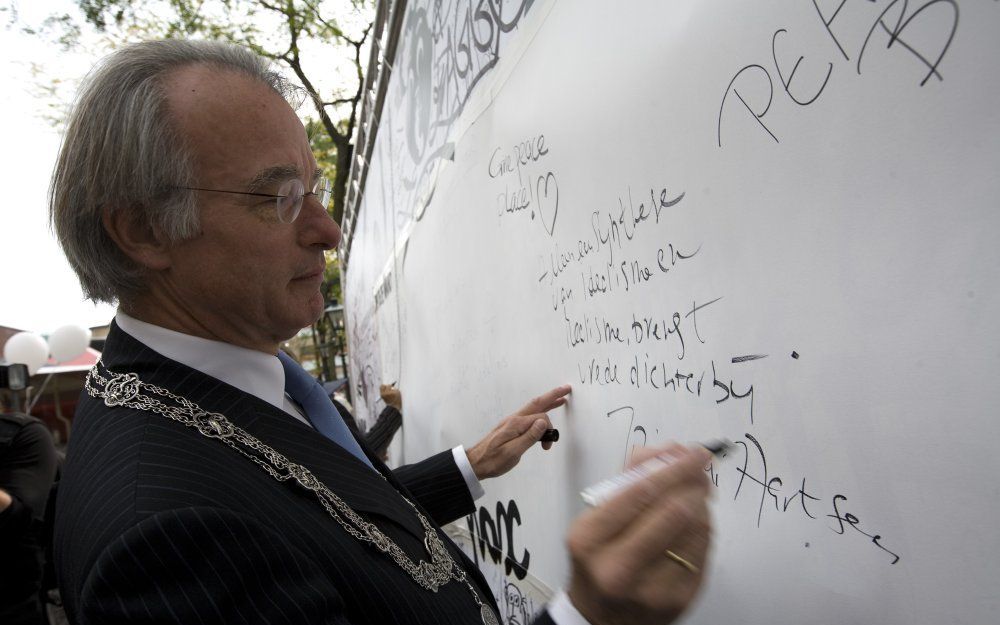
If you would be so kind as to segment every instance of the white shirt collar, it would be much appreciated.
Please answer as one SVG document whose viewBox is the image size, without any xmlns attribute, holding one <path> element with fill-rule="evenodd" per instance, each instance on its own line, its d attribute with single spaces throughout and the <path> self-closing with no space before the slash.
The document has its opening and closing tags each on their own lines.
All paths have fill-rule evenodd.
<svg viewBox="0 0 1000 625">
<path fill-rule="evenodd" d="M 114 317 L 120 329 L 160 354 L 166 357 L 220 380 L 273 405 L 310 427 L 313 427 L 284 392 L 284 370 L 278 358 L 261 352 L 181 333 L 141 321 L 131 317 L 119 309 Z M 459 445 L 451 451 L 474 500 L 480 498 L 485 492 L 474 472 L 463 447 Z"/>
<path fill-rule="evenodd" d="M 286 404 L 284 388 L 284 369 L 276 356 L 226 343 L 185 334 L 147 323 L 131 317 L 119 309 L 115 319 L 121 329 L 150 348 L 162 355 L 224 382 L 286 411 Z"/>
</svg>

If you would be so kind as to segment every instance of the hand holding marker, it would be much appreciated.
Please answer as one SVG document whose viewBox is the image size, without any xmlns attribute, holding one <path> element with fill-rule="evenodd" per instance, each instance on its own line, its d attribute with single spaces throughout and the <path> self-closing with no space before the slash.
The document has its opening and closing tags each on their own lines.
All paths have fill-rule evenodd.
<svg viewBox="0 0 1000 625">
<path fill-rule="evenodd" d="M 673 463 L 675 457 L 665 454 L 660 454 L 616 476 L 602 481 L 583 490 L 580 494 L 584 502 L 591 506 L 597 506 L 603 503 L 624 489 Z M 715 456 L 720 458 L 732 444 L 729 440 L 722 439 L 700 444 Z"/>
</svg>

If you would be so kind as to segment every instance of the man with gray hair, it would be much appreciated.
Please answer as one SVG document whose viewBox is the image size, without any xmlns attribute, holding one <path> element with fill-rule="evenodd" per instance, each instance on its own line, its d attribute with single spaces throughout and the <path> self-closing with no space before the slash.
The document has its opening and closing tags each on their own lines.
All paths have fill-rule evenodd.
<svg viewBox="0 0 1000 625">
<path fill-rule="evenodd" d="M 320 386 L 278 347 L 322 314 L 323 253 L 337 246 L 342 233 L 326 211 L 330 191 L 314 159 L 303 126 L 287 102 L 288 86 L 263 60 L 245 49 L 222 43 L 162 41 L 132 45 L 111 55 L 89 78 L 71 116 L 53 179 L 50 212 L 61 243 L 89 298 L 120 304 L 100 363 L 91 371 L 77 413 L 57 505 L 54 544 L 58 577 L 69 616 L 74 623 L 359 623 L 442 624 L 498 623 L 496 604 L 481 574 L 439 528 L 473 510 L 480 479 L 504 474 L 550 425 L 546 412 L 564 404 L 570 387 L 559 386 L 529 402 L 470 449 L 457 448 L 392 472 L 351 434 Z M 567 587 L 538 619 L 537 623 L 663 623 L 676 617 L 696 594 L 709 543 L 705 452 L 675 446 L 649 452 L 669 455 L 664 469 L 574 522 L 567 539 L 573 571 Z"/>
</svg>

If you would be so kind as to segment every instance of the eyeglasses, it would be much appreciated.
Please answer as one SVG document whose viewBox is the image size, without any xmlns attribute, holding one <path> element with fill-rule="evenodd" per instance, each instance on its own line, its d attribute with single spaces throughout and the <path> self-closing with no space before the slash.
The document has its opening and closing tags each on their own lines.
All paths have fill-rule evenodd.
<svg viewBox="0 0 1000 625">
<path fill-rule="evenodd" d="M 329 180 L 325 177 L 319 177 L 309 191 L 305 191 L 305 184 L 299 179 L 289 179 L 280 186 L 277 194 L 271 194 L 191 187 L 175 187 L 190 190 L 243 195 L 259 197 L 274 198 L 277 217 L 283 223 L 292 223 L 300 213 L 304 198 L 308 195 L 313 195 L 326 211 L 328 209 L 332 193 L 332 188 Z"/>
</svg>

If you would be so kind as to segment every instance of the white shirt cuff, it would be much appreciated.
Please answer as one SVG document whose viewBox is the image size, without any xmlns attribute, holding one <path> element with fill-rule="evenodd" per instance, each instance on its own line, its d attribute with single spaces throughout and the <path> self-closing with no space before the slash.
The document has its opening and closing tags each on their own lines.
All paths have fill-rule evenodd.
<svg viewBox="0 0 1000 625">
<path fill-rule="evenodd" d="M 558 625 L 591 625 L 578 611 L 569 599 L 567 594 L 564 590 L 560 590 L 552 601 L 547 605 L 547 609 L 552 621 Z"/>
<path fill-rule="evenodd" d="M 452 449 L 454 459 L 465 481 L 471 496 L 474 501 L 483 496 L 485 492 L 471 465 L 463 446 L 459 445 Z"/>
</svg>

